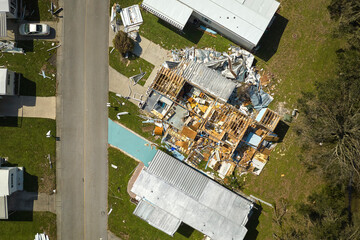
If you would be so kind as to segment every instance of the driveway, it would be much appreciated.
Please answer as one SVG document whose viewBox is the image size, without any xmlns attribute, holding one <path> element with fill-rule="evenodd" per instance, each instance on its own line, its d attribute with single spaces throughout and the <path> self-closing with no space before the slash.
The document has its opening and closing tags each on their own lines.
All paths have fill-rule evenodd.
<svg viewBox="0 0 360 240">
<path fill-rule="evenodd" d="M 26 117 L 55 119 L 56 115 L 56 97 L 44 97 L 22 96 L 6 96 L 1 100 L 0 109 L 0 116 Z"/>
<path fill-rule="evenodd" d="M 106 105 L 108 97 L 108 53 L 109 1 L 87 0 L 64 0 L 62 40 L 62 46 L 59 53 L 58 64 L 58 77 L 59 81 L 57 115 L 57 132 L 60 139 L 57 146 L 57 186 L 58 190 L 56 202 L 57 208 L 57 223 L 58 239 L 82 239 L 107 240 L 107 185 L 108 173 L 107 150 L 107 109 Z"/>
</svg>

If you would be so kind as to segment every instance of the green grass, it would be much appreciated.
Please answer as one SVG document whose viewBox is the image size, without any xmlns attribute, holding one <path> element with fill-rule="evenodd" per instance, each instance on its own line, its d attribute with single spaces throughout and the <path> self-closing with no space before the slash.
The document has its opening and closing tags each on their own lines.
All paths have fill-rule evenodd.
<svg viewBox="0 0 360 240">
<path fill-rule="evenodd" d="M 145 76 L 137 83 L 143 86 L 146 82 L 146 81 L 153 70 L 154 69 L 154 65 L 139 57 L 133 54 L 130 55 L 128 59 L 122 58 L 121 54 L 116 50 L 113 50 L 111 54 L 110 52 L 112 48 L 109 48 L 109 65 L 120 73 L 126 76 L 126 77 L 130 77 L 140 73 L 140 67 L 142 71 L 142 72 L 146 72 Z"/>
<path fill-rule="evenodd" d="M 264 89 L 273 94 L 274 100 L 270 106 L 274 111 L 278 109 L 280 103 L 284 103 L 284 107 L 290 110 L 297 107 L 297 100 L 301 95 L 301 91 L 313 91 L 315 81 L 323 81 L 332 77 L 336 72 L 336 51 L 345 44 L 343 40 L 333 38 L 333 33 L 336 23 L 331 21 L 327 10 L 330 0 L 301 1 L 289 0 L 282 0 L 278 13 L 284 18 L 279 18 L 265 35 L 261 42 L 261 48 L 257 54 L 256 65 L 259 69 L 263 68 L 274 76 L 272 82 L 273 90 Z M 304 200 L 311 193 L 321 188 L 323 183 L 320 177 L 308 171 L 302 163 L 299 157 L 301 150 L 299 146 L 299 138 L 295 133 L 293 127 L 298 124 L 296 119 L 291 125 L 283 142 L 278 145 L 271 155 L 269 161 L 260 176 L 248 175 L 244 177 L 246 183 L 244 193 L 251 194 L 273 204 L 278 203 L 284 197 L 289 203 L 287 216 L 295 209 L 295 205 Z M 230 41 L 224 38 L 213 38 L 205 34 L 197 41 L 193 39 L 199 39 L 198 32 L 191 36 L 178 34 L 177 30 L 172 30 L 151 14 L 143 12 L 144 23 L 140 29 L 143 36 L 167 49 L 178 48 L 195 45 L 199 47 L 213 47 L 219 51 L 225 51 Z M 278 227 L 273 224 L 273 210 L 265 205 L 258 219 L 257 234 L 252 234 L 252 239 L 273 239 L 273 232 Z M 141 2 L 129 0 L 122 3 L 123 7 Z M 275 40 L 279 40 L 278 45 L 274 44 Z"/>
<path fill-rule="evenodd" d="M 113 208 L 113 212 L 109 215 L 108 224 L 108 229 L 122 239 L 137 240 L 145 239 L 146 240 L 164 240 L 169 239 L 182 240 L 203 239 L 203 234 L 197 231 L 191 232 L 190 228 L 182 228 L 184 235 L 177 232 L 171 237 L 151 226 L 146 222 L 132 214 L 135 209 L 136 205 L 130 202 L 130 198 L 127 192 L 127 185 L 133 171 L 136 167 L 138 163 L 134 160 L 114 148 L 109 148 L 108 156 L 109 162 L 109 187 L 108 204 L 109 208 Z M 119 167 L 116 169 L 110 167 L 110 163 Z M 188 234 L 192 235 L 189 237 L 184 237 Z"/>
<path fill-rule="evenodd" d="M 56 6 L 58 8 L 54 8 L 56 9 L 60 8 L 59 3 L 58 5 L 58 0 L 23 0 L 23 6 L 26 5 L 26 9 L 31 12 L 33 11 L 32 15 L 27 18 L 26 19 L 26 20 L 35 21 L 57 21 L 57 18 L 51 15 L 51 14 L 48 10 L 50 9 L 51 3 L 52 1 Z"/>
<path fill-rule="evenodd" d="M 111 103 L 111 107 L 109 109 L 109 118 L 113 120 L 117 121 L 147 139 L 155 143 L 160 144 L 160 138 L 156 138 L 152 135 L 152 131 L 146 131 L 148 132 L 143 131 L 143 128 L 149 126 L 154 126 L 154 124 L 143 124 L 142 121 L 146 121 L 138 116 L 142 115 L 140 110 L 138 106 L 131 102 L 123 98 L 116 97 L 114 92 L 109 92 L 109 102 Z M 117 119 L 116 114 L 120 112 L 129 112 L 129 114 L 121 116 L 120 120 Z M 117 100 L 121 103 L 125 103 L 125 105 L 120 105 Z"/>
<path fill-rule="evenodd" d="M 16 54 L 4 53 L 0 59 L 0 65 L 6 67 L 14 72 L 22 74 L 22 77 L 20 83 L 20 95 L 37 96 L 54 96 L 56 92 L 56 76 L 52 78 L 52 74 L 56 74 L 56 60 L 53 62 L 52 60 L 56 59 L 56 48 L 48 52 L 47 49 L 52 48 L 50 41 L 35 40 L 33 41 L 19 41 L 17 46 L 25 50 L 26 55 Z M 51 77 L 51 79 L 40 76 L 41 70 L 44 70 L 47 76 Z"/>
<path fill-rule="evenodd" d="M 33 192 L 41 192 L 50 193 L 55 187 L 55 171 L 56 167 L 55 162 L 55 141 L 54 137 L 48 138 L 45 136 L 48 130 L 51 130 L 52 135 L 56 135 L 56 121 L 48 119 L 24 118 L 1 118 L 0 121 L 1 125 L 0 130 L 0 157 L 8 157 L 8 162 L 25 168 L 26 173 L 24 177 L 24 189 Z M 52 169 L 50 169 L 49 162 L 47 158 L 48 154 L 50 154 L 53 165 Z M 13 125 L 18 124 L 18 126 Z"/>
<path fill-rule="evenodd" d="M 174 27 L 153 15 L 141 9 L 143 19 L 143 23 L 140 28 L 140 35 L 161 46 L 166 49 L 170 50 L 176 48 L 182 48 L 196 46 L 199 48 L 210 47 L 214 48 L 219 51 L 226 51 L 230 44 L 235 45 L 231 41 L 223 37 L 218 34 L 214 37 L 208 35 L 194 28 L 192 24 L 188 23 L 184 29 L 180 31 Z M 121 2 L 121 7 L 126 7 L 130 6 L 134 4 L 140 4 L 142 1 L 130 0 L 126 0 Z M 111 6 L 117 1 L 111 0 L 109 5 Z"/>
<path fill-rule="evenodd" d="M 48 212 L 17 212 L 9 216 L 9 220 L 5 221 L 0 219 L 0 240 L 30 240 L 35 238 L 35 233 L 46 233 L 51 240 L 56 240 L 56 215 L 52 213 Z"/>
</svg>

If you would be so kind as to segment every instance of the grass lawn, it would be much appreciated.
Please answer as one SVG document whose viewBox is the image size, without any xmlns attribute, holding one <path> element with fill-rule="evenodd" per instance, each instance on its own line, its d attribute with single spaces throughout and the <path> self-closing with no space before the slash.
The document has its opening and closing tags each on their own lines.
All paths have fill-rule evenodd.
<svg viewBox="0 0 360 240">
<path fill-rule="evenodd" d="M 0 157 L 8 157 L 8 163 L 24 167 L 26 172 L 24 178 L 24 190 L 32 192 L 41 192 L 50 193 L 55 187 L 55 171 L 56 167 L 55 162 L 55 140 L 53 137 L 47 139 L 45 135 L 50 129 L 53 136 L 56 134 L 56 124 L 55 120 L 30 118 L 1 118 L 0 137 Z M 48 154 L 50 154 L 53 166 L 50 170 L 49 162 L 47 158 Z M 17 127 L 12 124 L 18 123 Z M 7 124 L 12 126 L 4 126 Z"/>
<path fill-rule="evenodd" d="M 56 92 L 56 76 L 52 78 L 52 73 L 56 75 L 56 49 L 52 50 L 48 52 L 47 49 L 52 48 L 50 41 L 35 40 L 33 41 L 19 41 L 17 46 L 24 49 L 26 55 L 16 54 L 4 53 L 0 59 L 0 65 L 22 75 L 20 83 L 20 95 L 35 96 L 54 96 Z M 40 76 L 41 70 L 45 71 L 46 76 L 51 77 L 51 79 Z"/>
<path fill-rule="evenodd" d="M 163 47 L 164 48 L 170 50 L 176 48 L 183 48 L 187 47 L 196 46 L 200 48 L 206 47 L 210 47 L 214 48 L 219 51 L 224 51 L 228 48 L 230 44 L 234 45 L 232 42 L 223 37 L 218 34 L 216 38 L 203 33 L 202 31 L 196 30 L 190 22 L 185 27 L 183 31 L 180 31 L 171 25 L 151 14 L 141 9 L 143 19 L 143 23 L 140 28 L 140 35 Z M 136 4 L 140 4 L 142 1 L 132 0 L 125 0 L 120 2 L 121 7 L 127 7 Z M 117 2 L 116 0 L 110 0 L 110 6 Z"/>
<path fill-rule="evenodd" d="M 56 7 L 55 10 L 59 8 L 58 0 L 23 0 L 23 6 L 26 5 L 26 9 L 28 10 L 29 8 L 30 13 L 32 12 L 31 16 L 30 16 L 25 20 L 34 21 L 57 21 L 57 18 L 52 16 L 48 10 L 50 9 L 51 3 L 52 1 Z"/>
<path fill-rule="evenodd" d="M 56 240 L 56 215 L 52 213 L 48 212 L 17 212 L 9 216 L 9 220 L 5 221 L 0 219 L 0 240 L 29 240 L 34 239 L 36 233 L 46 233 L 51 240 Z"/>
<path fill-rule="evenodd" d="M 109 166 L 109 187 L 108 204 L 109 208 L 113 208 L 112 212 L 109 216 L 108 223 L 108 227 L 111 231 L 122 239 L 147 240 L 160 240 L 173 239 L 177 240 L 186 239 L 192 240 L 193 239 L 202 239 L 204 235 L 199 232 L 185 227 L 179 227 L 182 233 L 176 232 L 173 237 L 171 237 L 161 231 L 158 230 L 131 213 L 135 210 L 136 205 L 130 202 L 130 198 L 127 192 L 127 185 L 133 171 L 136 167 L 138 163 L 134 160 L 114 148 L 109 148 L 108 152 Z M 116 169 L 110 167 L 110 163 L 119 167 Z"/>
<path fill-rule="evenodd" d="M 336 24 L 331 21 L 327 10 L 330 0 L 299 1 L 291 0 L 282 0 L 279 11 L 280 15 L 261 41 L 261 47 L 256 57 L 256 65 L 259 69 L 263 68 L 274 76 L 272 83 L 273 89 L 269 89 L 275 99 L 270 106 L 274 111 L 278 109 L 280 102 L 287 109 L 297 108 L 297 100 L 301 95 L 301 91 L 313 91 L 315 82 L 331 78 L 336 72 L 336 51 L 344 44 L 343 40 L 333 38 L 333 31 Z M 272 153 L 269 161 L 260 176 L 248 175 L 244 177 L 246 183 L 244 193 L 251 194 L 273 204 L 285 198 L 289 203 L 288 212 L 294 211 L 294 206 L 305 199 L 311 193 L 319 189 L 323 183 L 321 179 L 303 166 L 299 157 L 301 151 L 298 143 L 298 139 L 293 128 L 297 124 L 296 119 L 291 125 L 285 137 Z M 176 30 L 172 30 L 161 20 L 149 13 L 143 12 L 144 23 L 140 29 L 143 36 L 167 49 L 178 48 L 195 45 L 199 47 L 214 47 L 219 51 L 225 50 L 230 42 L 224 38 L 213 38 L 204 34 L 198 41 L 200 33 L 196 33 L 192 36 L 178 34 Z M 258 220 L 257 230 L 258 234 L 253 235 L 253 239 L 273 239 L 273 233 L 276 228 L 273 219 L 273 210 L 265 205 Z M 128 0 L 121 3 L 123 7 L 141 2 L 139 1 Z"/>
<path fill-rule="evenodd" d="M 116 97 L 114 92 L 109 92 L 109 102 L 111 103 L 111 107 L 109 107 L 109 118 L 113 120 L 117 121 L 147 139 L 155 143 L 160 144 L 160 138 L 156 138 L 152 135 L 152 131 L 154 127 L 154 124 L 144 124 L 141 122 L 146 120 L 139 117 L 141 114 L 139 107 L 131 102 L 123 98 Z M 129 112 L 129 114 L 121 116 L 120 121 L 115 115 L 120 112 Z M 125 105 L 119 104 L 118 101 L 121 103 L 125 103 Z M 151 131 L 151 127 L 153 127 Z"/>
<path fill-rule="evenodd" d="M 116 50 L 113 50 L 111 54 L 110 52 L 112 48 L 113 47 L 109 48 L 109 65 L 120 73 L 126 76 L 126 77 L 130 77 L 140 73 L 140 67 L 142 71 L 142 72 L 146 72 L 145 76 L 137 83 L 141 85 L 143 87 L 152 71 L 154 67 L 154 65 L 139 57 L 133 54 L 130 55 L 128 59 L 122 58 L 121 54 Z"/>
</svg>

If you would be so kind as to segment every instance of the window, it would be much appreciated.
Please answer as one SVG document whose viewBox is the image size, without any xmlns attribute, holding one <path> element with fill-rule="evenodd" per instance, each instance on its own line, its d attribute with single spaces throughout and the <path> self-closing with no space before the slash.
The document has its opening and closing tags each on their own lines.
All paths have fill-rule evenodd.
<svg viewBox="0 0 360 240">
<path fill-rule="evenodd" d="M 11 188 L 13 188 L 14 187 L 13 182 L 14 182 L 13 178 L 14 178 L 13 174 L 11 174 Z"/>
</svg>

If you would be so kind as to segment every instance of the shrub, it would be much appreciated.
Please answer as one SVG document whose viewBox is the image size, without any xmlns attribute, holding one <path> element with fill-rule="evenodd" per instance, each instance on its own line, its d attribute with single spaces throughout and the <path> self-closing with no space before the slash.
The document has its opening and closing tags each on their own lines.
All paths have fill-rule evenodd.
<svg viewBox="0 0 360 240">
<path fill-rule="evenodd" d="M 119 53 L 124 54 L 128 52 L 133 50 L 134 46 L 134 40 L 128 37 L 126 33 L 121 31 L 119 31 L 113 40 L 113 44 L 115 48 Z"/>
</svg>

